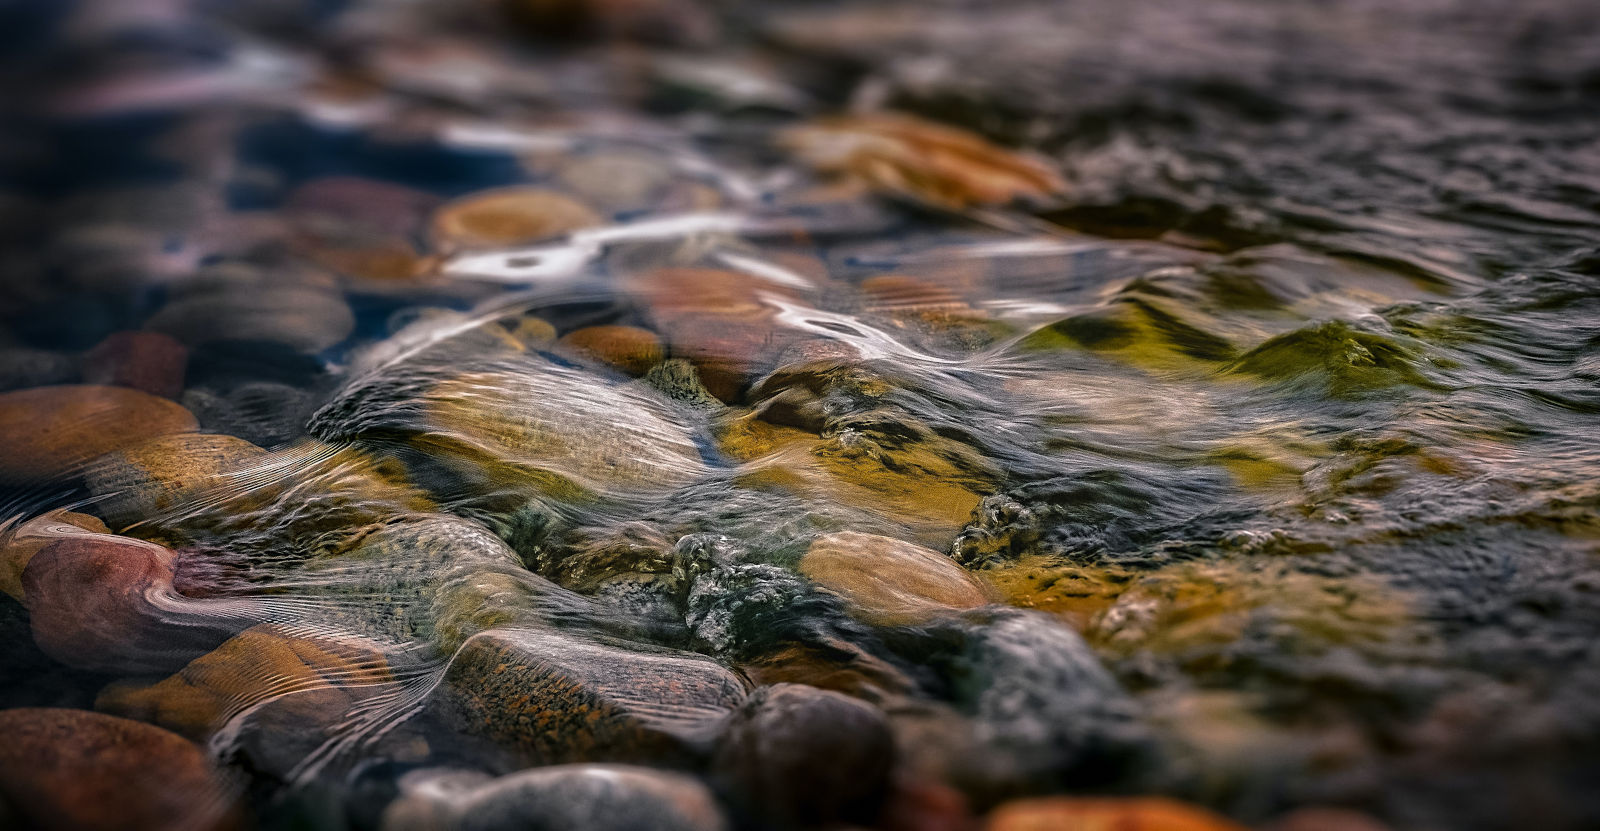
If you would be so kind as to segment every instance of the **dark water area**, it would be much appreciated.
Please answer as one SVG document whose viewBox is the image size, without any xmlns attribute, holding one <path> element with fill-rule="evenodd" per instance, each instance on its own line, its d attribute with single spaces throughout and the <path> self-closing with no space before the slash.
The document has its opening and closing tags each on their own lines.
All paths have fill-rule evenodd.
<svg viewBox="0 0 1600 831">
<path fill-rule="evenodd" d="M 1600 152 L 1600 10 L 1581 0 L 789 3 L 592 0 L 457 3 L 88 0 L 0 9 L 0 417 L 0 828 L 350 829 L 1080 828 L 1461 831 L 1600 828 Z"/>
</svg>

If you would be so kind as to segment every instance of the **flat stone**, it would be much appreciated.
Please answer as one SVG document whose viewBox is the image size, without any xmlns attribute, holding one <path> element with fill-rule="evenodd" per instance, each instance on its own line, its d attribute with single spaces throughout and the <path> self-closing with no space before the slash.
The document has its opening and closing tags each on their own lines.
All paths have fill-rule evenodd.
<svg viewBox="0 0 1600 831">
<path fill-rule="evenodd" d="M 315 353 L 341 342 L 355 329 L 355 318 L 349 306 L 338 293 L 319 286 L 290 284 L 236 285 L 224 284 L 187 292 L 171 301 L 147 321 L 148 328 L 168 334 L 191 346 L 218 341 L 265 341 L 279 343 L 303 353 Z"/>
<path fill-rule="evenodd" d="M 125 829 L 184 829 L 188 831 L 217 831 L 238 827 L 231 796 L 199 748 L 179 736 L 156 727 L 93 712 L 61 709 L 26 708 L 0 711 L 0 800 L 23 829 L 60 829 L 64 831 L 121 831 Z"/>
<path fill-rule="evenodd" d="M 601 217 L 581 202 L 555 191 L 536 187 L 514 186 L 472 194 L 444 205 L 433 216 L 430 233 L 434 245 L 443 250 L 514 246 L 526 244 L 601 224 Z"/>
<path fill-rule="evenodd" d="M 1001 806 L 989 816 L 984 831 L 1056 831 L 1063 829 L 1114 829 L 1118 831 L 1246 831 L 1245 827 L 1202 808 L 1159 797 L 1102 798 L 1056 797 L 1013 801 Z"/>
<path fill-rule="evenodd" d="M 224 435 L 185 433 L 160 437 L 101 457 L 85 473 L 85 480 L 92 494 L 102 499 L 95 505 L 103 517 L 120 527 L 153 518 L 182 504 L 184 500 L 204 491 L 225 485 L 225 474 L 244 470 L 249 464 L 267 455 L 266 451 L 242 439 Z"/>
<path fill-rule="evenodd" d="M 70 385 L 35 388 L 0 394 L 0 483 L 24 484 L 48 481 L 77 473 L 89 461 L 104 454 L 156 436 L 193 431 L 197 425 L 193 416 L 179 404 L 135 390 L 108 386 Z"/>
<path fill-rule="evenodd" d="M 932 549 L 884 536 L 853 532 L 839 532 L 815 539 L 799 563 L 801 573 L 828 590 L 848 599 L 860 617 L 870 622 L 889 625 L 915 624 L 950 611 L 984 606 L 992 600 L 984 584 L 948 558 Z"/>
<path fill-rule="evenodd" d="M 702 782 L 683 774 L 623 765 L 575 764 L 526 770 L 487 781 L 468 775 L 441 775 L 425 770 L 402 779 L 403 795 L 384 812 L 382 831 L 598 831 L 721 831 L 728 826 L 711 792 Z"/>
<path fill-rule="evenodd" d="M 606 363 L 630 375 L 641 376 L 665 357 L 661 339 L 649 330 L 630 326 L 607 325 L 586 327 L 569 333 L 560 339 L 560 343 L 574 351 Z"/>
</svg>

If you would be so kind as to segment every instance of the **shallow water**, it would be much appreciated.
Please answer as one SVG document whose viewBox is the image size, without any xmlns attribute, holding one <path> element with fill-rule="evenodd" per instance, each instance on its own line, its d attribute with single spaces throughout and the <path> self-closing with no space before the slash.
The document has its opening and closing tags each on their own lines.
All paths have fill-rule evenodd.
<svg viewBox="0 0 1600 831">
<path fill-rule="evenodd" d="M 437 779 L 598 760 L 683 771 L 710 784 L 735 825 L 961 826 L 1010 798 L 1056 793 L 1176 796 L 1254 826 L 1309 806 L 1353 808 L 1396 829 L 1588 828 L 1598 824 L 1600 572 L 1600 18 L 1579 1 L 1283 4 L 1203 2 L 729 4 L 703 16 L 668 2 L 636 29 L 560 36 L 470 4 L 446 12 L 398 3 L 93 3 L 20 9 L 10 29 L 4 165 L 0 371 L 6 547 L 0 705 L 89 708 L 157 724 L 203 744 L 261 827 L 404 828 L 394 804 L 476 805 Z M 729 773 L 729 716 L 779 682 L 807 683 L 867 701 L 893 735 L 892 783 L 829 816 L 785 813 L 833 786 L 792 775 L 786 797 Z M 990 137 L 977 151 L 916 121 L 913 157 L 840 171 L 804 163 L 895 127 L 825 115 L 906 111 Z M 938 162 L 971 175 L 943 190 Z"/>
</svg>

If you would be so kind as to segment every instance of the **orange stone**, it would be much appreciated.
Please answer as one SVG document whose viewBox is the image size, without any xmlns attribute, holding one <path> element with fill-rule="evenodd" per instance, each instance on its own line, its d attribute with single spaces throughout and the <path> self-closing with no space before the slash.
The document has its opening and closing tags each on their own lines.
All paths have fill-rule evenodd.
<svg viewBox="0 0 1600 831">
<path fill-rule="evenodd" d="M 441 207 L 432 218 L 431 234 L 434 244 L 441 249 L 477 248 L 522 245 L 601 224 L 601 217 L 587 206 L 559 192 L 533 187 L 515 186 L 472 194 Z"/>
<path fill-rule="evenodd" d="M 984 831 L 1248 831 L 1245 827 L 1204 809 L 1161 797 L 1125 798 L 1095 798 L 1057 797 L 1014 801 L 1001 806 L 990 815 Z"/>
<path fill-rule="evenodd" d="M 659 338 L 649 330 L 633 326 L 606 325 L 586 327 L 574 331 L 560 338 L 560 343 L 575 351 L 609 364 L 631 375 L 641 376 L 664 358 L 664 349 Z"/>
<path fill-rule="evenodd" d="M 85 463 L 102 455 L 157 436 L 194 431 L 198 424 L 190 412 L 176 403 L 140 391 L 113 386 L 65 385 L 33 388 L 0 394 L 0 484 L 25 484 L 43 482 L 77 473 Z"/>
<path fill-rule="evenodd" d="M 991 602 L 985 585 L 947 557 L 932 549 L 889 537 L 855 532 L 840 532 L 819 537 L 811 545 L 799 563 L 799 571 L 820 586 L 848 600 L 862 619 L 886 625 L 916 624 L 954 610 L 980 607 Z"/>
</svg>

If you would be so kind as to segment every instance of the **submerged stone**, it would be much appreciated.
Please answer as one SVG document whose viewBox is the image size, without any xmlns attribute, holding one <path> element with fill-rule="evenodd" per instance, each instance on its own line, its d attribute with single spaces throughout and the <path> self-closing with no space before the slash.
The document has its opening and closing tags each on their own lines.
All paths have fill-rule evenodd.
<svg viewBox="0 0 1600 831">
<path fill-rule="evenodd" d="M 76 474 L 89 460 L 155 436 L 193 431 L 197 426 L 193 416 L 180 405 L 147 393 L 115 386 L 70 385 L 28 389 L 0 394 L 0 482 L 14 484 L 41 482 Z"/>
<path fill-rule="evenodd" d="M 887 537 L 853 532 L 840 532 L 821 537 L 813 542 L 799 562 L 800 572 L 824 588 L 847 599 L 862 618 L 870 622 L 891 625 L 915 624 L 954 610 L 975 608 L 991 601 L 984 585 L 947 557 L 928 548 Z"/>
<path fill-rule="evenodd" d="M 623 648 L 549 629 L 506 628 L 486 631 L 468 639 L 454 656 L 430 707 L 448 722 L 516 754 L 528 764 L 604 761 L 683 763 L 703 754 L 725 718 L 745 697 L 745 684 L 729 670 L 705 656 L 645 647 Z"/>
<path fill-rule="evenodd" d="M 186 831 L 222 831 L 239 827 L 231 793 L 199 747 L 170 732 L 149 725 L 92 712 L 60 709 L 26 708 L 0 711 L 0 795 L 0 817 L 16 823 L 7 827 L 69 831 L 116 831 L 120 829 L 182 829 Z"/>
<path fill-rule="evenodd" d="M 468 774 L 419 771 L 402 779 L 403 795 L 385 810 L 382 831 L 599 831 L 724 831 L 728 825 L 710 791 L 700 781 L 683 774 L 622 765 L 574 764 L 537 768 L 492 779 Z"/>
<path fill-rule="evenodd" d="M 984 831 L 1052 831 L 1056 829 L 1116 829 L 1120 831 L 1246 831 L 1245 827 L 1202 808 L 1159 797 L 1123 798 L 1058 797 L 1020 800 L 1003 805 L 990 815 Z"/>
</svg>

